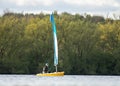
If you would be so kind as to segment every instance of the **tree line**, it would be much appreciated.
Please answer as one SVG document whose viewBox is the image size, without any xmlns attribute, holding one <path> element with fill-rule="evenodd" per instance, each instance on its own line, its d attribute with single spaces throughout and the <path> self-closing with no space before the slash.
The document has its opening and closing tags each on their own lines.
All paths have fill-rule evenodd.
<svg viewBox="0 0 120 86">
<path fill-rule="evenodd" d="M 120 73 L 120 20 L 114 20 L 109 18 L 105 18 L 101 16 L 92 16 L 87 14 L 83 15 L 77 14 L 73 15 L 69 13 L 65 12 L 58 14 L 56 10 L 54 13 L 57 31 L 58 45 L 59 62 L 58 69 L 60 71 L 65 71 L 65 74 L 87 74 L 108 75 L 119 75 Z M 0 73 L 3 74 L 35 74 L 42 71 L 42 67 L 47 63 L 49 64 L 49 71 L 53 72 L 55 69 L 53 62 L 54 50 L 53 41 L 52 26 L 49 19 L 49 14 L 45 14 L 41 12 L 40 14 L 25 14 L 19 13 L 7 12 L 2 16 L 0 18 Z"/>
</svg>

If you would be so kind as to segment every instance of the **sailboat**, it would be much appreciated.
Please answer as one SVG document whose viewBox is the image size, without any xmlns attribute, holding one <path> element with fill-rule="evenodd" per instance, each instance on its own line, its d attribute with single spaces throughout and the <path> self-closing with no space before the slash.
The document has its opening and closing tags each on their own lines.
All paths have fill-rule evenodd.
<svg viewBox="0 0 120 86">
<path fill-rule="evenodd" d="M 50 16 L 50 20 L 52 24 L 53 35 L 54 41 L 54 65 L 56 69 L 56 71 L 52 73 L 41 73 L 35 74 L 38 76 L 64 76 L 64 72 L 58 72 L 57 68 L 58 62 L 58 50 L 57 37 L 56 25 L 55 24 L 53 12 Z"/>
</svg>

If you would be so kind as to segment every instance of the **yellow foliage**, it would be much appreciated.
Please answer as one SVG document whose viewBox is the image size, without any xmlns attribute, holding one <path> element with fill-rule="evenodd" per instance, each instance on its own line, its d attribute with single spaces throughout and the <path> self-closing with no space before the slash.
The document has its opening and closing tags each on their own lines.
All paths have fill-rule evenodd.
<svg viewBox="0 0 120 86">
<path fill-rule="evenodd" d="M 104 35 L 102 35 L 101 34 L 100 39 L 105 40 L 106 38 L 106 36 Z"/>
</svg>

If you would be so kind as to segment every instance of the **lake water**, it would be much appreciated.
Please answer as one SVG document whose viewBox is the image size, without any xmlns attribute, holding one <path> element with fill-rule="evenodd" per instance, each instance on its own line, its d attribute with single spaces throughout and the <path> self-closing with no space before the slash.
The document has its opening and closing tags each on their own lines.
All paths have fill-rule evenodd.
<svg viewBox="0 0 120 86">
<path fill-rule="evenodd" d="M 120 76 L 92 76 L 76 75 L 66 75 L 62 77 L 43 77 L 32 75 L 0 75 L 0 86 L 120 86 Z"/>
</svg>

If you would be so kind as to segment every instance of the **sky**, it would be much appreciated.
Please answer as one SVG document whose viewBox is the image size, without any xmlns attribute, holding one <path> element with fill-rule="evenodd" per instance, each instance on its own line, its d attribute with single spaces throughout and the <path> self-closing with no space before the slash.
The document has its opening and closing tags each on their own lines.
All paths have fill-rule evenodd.
<svg viewBox="0 0 120 86">
<path fill-rule="evenodd" d="M 112 17 L 115 16 L 117 17 L 120 16 L 120 0 L 0 0 L 0 14 L 1 16 L 4 12 L 4 10 L 8 9 L 14 12 L 30 13 L 34 13 L 34 14 L 42 12 L 45 13 L 50 13 L 56 10 L 59 13 L 66 12 L 74 14 L 76 13 L 83 14 L 87 13 L 88 14 L 95 15 L 99 15 L 107 17 L 110 16 Z"/>
</svg>

